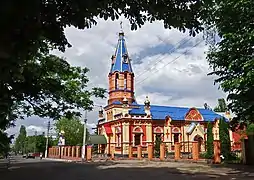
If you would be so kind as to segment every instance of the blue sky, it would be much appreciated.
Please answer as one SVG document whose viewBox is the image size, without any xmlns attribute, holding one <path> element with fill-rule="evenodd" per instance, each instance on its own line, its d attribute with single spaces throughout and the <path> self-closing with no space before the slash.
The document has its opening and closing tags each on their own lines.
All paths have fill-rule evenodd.
<svg viewBox="0 0 254 180">
<path fill-rule="evenodd" d="M 140 29 L 136 31 L 130 31 L 130 27 L 127 20 L 122 19 L 124 23 L 124 29 L 126 36 L 127 47 L 132 60 L 136 83 L 135 90 L 136 98 L 139 103 L 143 103 L 146 95 L 148 95 L 152 104 L 157 104 L 174 106 L 201 107 L 206 102 L 213 108 L 216 104 L 218 98 L 225 97 L 225 94 L 214 85 L 213 81 L 215 77 L 206 76 L 210 72 L 205 53 L 208 48 L 202 40 L 202 33 L 194 38 L 188 36 L 188 33 L 182 33 L 174 29 L 168 30 L 164 29 L 162 22 L 147 23 Z M 89 87 L 98 86 L 105 88 L 108 86 L 107 77 L 110 67 L 110 58 L 114 53 L 118 38 L 118 32 L 120 29 L 119 21 L 116 22 L 99 20 L 98 25 L 92 29 L 84 30 L 78 30 L 74 28 L 67 28 L 65 32 L 73 48 L 67 49 L 66 53 L 61 53 L 54 51 L 53 53 L 66 58 L 72 65 L 86 67 L 90 68 L 89 76 L 90 78 Z M 21 124 L 24 124 L 28 130 L 28 134 L 33 134 L 36 129 L 39 133 L 45 131 L 48 119 L 41 119 L 37 117 L 31 117 L 24 120 L 18 120 L 15 128 L 8 130 L 9 134 L 17 133 Z M 94 126 L 97 120 L 98 108 L 88 114 L 88 124 L 90 128 Z M 95 104 L 100 105 L 106 105 L 107 99 L 95 99 Z"/>
</svg>

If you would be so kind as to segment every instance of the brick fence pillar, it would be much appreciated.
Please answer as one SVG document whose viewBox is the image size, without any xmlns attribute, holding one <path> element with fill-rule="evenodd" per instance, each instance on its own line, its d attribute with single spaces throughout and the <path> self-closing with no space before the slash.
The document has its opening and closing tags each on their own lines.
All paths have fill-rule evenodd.
<svg viewBox="0 0 254 180">
<path fill-rule="evenodd" d="M 52 157 L 56 156 L 55 155 L 55 147 L 52 147 Z"/>
<path fill-rule="evenodd" d="M 175 160 L 179 160 L 180 158 L 180 143 L 176 142 L 178 143 L 175 143 Z"/>
<path fill-rule="evenodd" d="M 115 147 L 113 146 L 112 145 L 110 149 L 111 149 L 110 155 L 111 153 L 111 158 L 112 160 L 115 159 Z"/>
<path fill-rule="evenodd" d="M 64 152 L 65 159 L 68 155 L 68 147 L 64 147 L 65 151 Z"/>
<path fill-rule="evenodd" d="M 48 148 L 48 157 L 45 158 L 51 157 L 52 152 L 51 148 Z"/>
<path fill-rule="evenodd" d="M 221 162 L 220 153 L 221 155 L 221 144 L 220 140 L 215 140 L 213 141 L 214 149 L 214 163 L 216 164 L 220 164 Z"/>
<path fill-rule="evenodd" d="M 165 145 L 166 144 L 162 143 L 160 145 L 160 160 L 165 160 Z"/>
<path fill-rule="evenodd" d="M 142 148 L 140 144 L 137 148 L 137 157 L 138 159 L 142 159 Z"/>
<path fill-rule="evenodd" d="M 199 159 L 199 151 L 198 142 L 196 141 L 194 142 L 192 142 L 192 159 L 196 161 Z"/>
<path fill-rule="evenodd" d="M 80 146 L 76 146 L 76 158 L 80 158 L 81 157 L 80 154 Z"/>
<path fill-rule="evenodd" d="M 67 157 L 70 158 L 71 154 L 71 148 L 72 147 L 68 146 L 68 152 Z"/>
<path fill-rule="evenodd" d="M 76 150 L 75 146 L 72 146 L 72 154 L 71 158 L 74 159 L 76 154 L 75 150 Z"/>
<path fill-rule="evenodd" d="M 87 161 L 91 161 L 92 159 L 92 146 L 87 146 L 87 150 L 86 159 Z"/>
<path fill-rule="evenodd" d="M 133 155 L 133 150 L 132 145 L 129 145 L 129 159 L 132 159 Z"/>
<path fill-rule="evenodd" d="M 148 160 L 152 160 L 153 158 L 153 146 L 154 145 L 150 144 L 148 146 Z"/>
</svg>

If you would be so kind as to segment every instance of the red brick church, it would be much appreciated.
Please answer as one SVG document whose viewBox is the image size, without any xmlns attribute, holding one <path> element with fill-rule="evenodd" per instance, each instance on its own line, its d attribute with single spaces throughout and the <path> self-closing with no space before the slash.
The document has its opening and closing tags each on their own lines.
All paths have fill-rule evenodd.
<svg viewBox="0 0 254 180">
<path fill-rule="evenodd" d="M 100 145 L 99 149 L 101 152 L 110 153 L 110 148 L 114 147 L 116 154 L 128 155 L 128 146 L 132 144 L 135 154 L 135 148 L 139 145 L 141 145 L 144 153 L 149 144 L 154 144 L 156 138 L 160 138 L 166 145 L 168 151 L 174 151 L 174 143 L 179 142 L 183 144 L 182 151 L 189 152 L 191 148 L 190 146 L 192 141 L 198 141 L 200 151 L 205 151 L 205 146 L 207 127 L 208 122 L 214 123 L 213 124 L 214 139 L 219 139 L 219 126 L 218 121 L 222 116 L 209 109 L 192 107 L 180 107 L 153 105 L 148 96 L 141 105 L 135 99 L 135 89 L 134 85 L 135 79 L 134 72 L 131 64 L 131 60 L 128 53 L 124 33 L 120 31 L 118 42 L 115 53 L 111 59 L 111 68 L 108 76 L 109 92 L 109 96 L 107 104 L 104 108 L 99 111 L 98 129 L 98 133 L 105 136 L 107 140 L 108 145 Z M 230 131 L 230 138 L 234 141 L 232 133 Z"/>
</svg>

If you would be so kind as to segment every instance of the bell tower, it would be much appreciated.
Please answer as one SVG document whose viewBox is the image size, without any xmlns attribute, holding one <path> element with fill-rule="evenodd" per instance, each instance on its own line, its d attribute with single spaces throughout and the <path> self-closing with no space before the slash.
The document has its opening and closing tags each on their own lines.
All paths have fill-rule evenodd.
<svg viewBox="0 0 254 180">
<path fill-rule="evenodd" d="M 128 104 L 135 102 L 134 91 L 134 75 L 131 64 L 131 60 L 128 53 L 125 40 L 124 33 L 122 30 L 119 34 L 119 36 L 118 41 L 115 53 L 111 58 L 111 68 L 108 76 L 109 84 L 109 94 L 108 105 L 119 102 L 123 103 L 123 99 L 124 100 L 126 104 L 126 99 L 128 102 Z"/>
</svg>

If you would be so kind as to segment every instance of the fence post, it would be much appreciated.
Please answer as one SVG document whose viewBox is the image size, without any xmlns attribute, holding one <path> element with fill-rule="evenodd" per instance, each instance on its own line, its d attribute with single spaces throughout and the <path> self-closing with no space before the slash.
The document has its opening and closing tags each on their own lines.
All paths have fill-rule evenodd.
<svg viewBox="0 0 254 180">
<path fill-rule="evenodd" d="M 87 146 L 87 150 L 86 159 L 87 161 L 91 161 L 92 159 L 92 146 Z"/>
<path fill-rule="evenodd" d="M 129 159 L 132 159 L 133 152 L 132 145 L 129 145 Z"/>
<path fill-rule="evenodd" d="M 137 157 L 138 159 L 142 159 L 142 148 L 140 144 L 137 148 Z"/>
<path fill-rule="evenodd" d="M 165 145 L 166 144 L 162 143 L 160 145 L 160 160 L 163 160 L 161 161 L 165 160 Z"/>
<path fill-rule="evenodd" d="M 153 158 L 153 146 L 154 145 L 150 144 L 148 146 L 148 160 L 152 160 Z"/>
<path fill-rule="evenodd" d="M 114 160 L 115 158 L 115 147 L 113 146 L 111 146 L 111 159 Z"/>
<path fill-rule="evenodd" d="M 192 142 L 192 159 L 196 161 L 199 159 L 199 150 L 198 143 L 199 142 L 196 141 Z"/>
<path fill-rule="evenodd" d="M 220 164 L 221 162 L 220 153 L 221 155 L 221 145 L 220 140 L 215 140 L 213 141 L 214 149 L 214 163 L 216 164 Z"/>
<path fill-rule="evenodd" d="M 175 160 L 179 160 L 180 158 L 180 143 L 178 142 L 176 143 L 175 144 Z"/>
<path fill-rule="evenodd" d="M 76 159 L 79 159 L 80 155 L 79 156 L 80 152 L 80 146 L 76 146 Z"/>
</svg>

